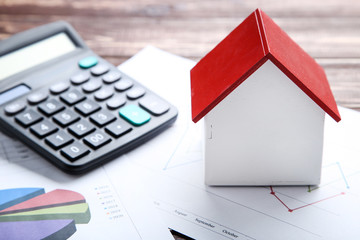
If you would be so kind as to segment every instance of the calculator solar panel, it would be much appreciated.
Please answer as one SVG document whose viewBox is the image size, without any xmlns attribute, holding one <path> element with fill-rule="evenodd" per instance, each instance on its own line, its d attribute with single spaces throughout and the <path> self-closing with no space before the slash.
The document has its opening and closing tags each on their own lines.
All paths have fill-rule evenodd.
<svg viewBox="0 0 360 240">
<path fill-rule="evenodd" d="M 0 66 L 12 66 L 11 61 L 25 64 L 18 69 L 11 69 L 4 76 L 0 76 L 0 126 L 3 131 L 22 141 L 64 171 L 77 174 L 86 172 L 136 147 L 165 129 L 175 121 L 177 116 L 177 109 L 168 102 L 135 80 L 120 71 L 114 66 L 92 52 L 83 42 L 71 26 L 64 22 L 57 22 L 36 28 L 14 36 L 7 40 L 0 42 Z M 28 63 L 32 58 L 31 51 L 42 51 L 44 48 L 48 52 L 33 61 L 38 64 Z M 62 40 L 50 41 L 61 33 L 65 33 L 71 43 Z M 52 43 L 63 49 L 49 55 L 48 51 L 53 51 Z M 6 62 L 1 62 L 3 55 Z"/>
</svg>

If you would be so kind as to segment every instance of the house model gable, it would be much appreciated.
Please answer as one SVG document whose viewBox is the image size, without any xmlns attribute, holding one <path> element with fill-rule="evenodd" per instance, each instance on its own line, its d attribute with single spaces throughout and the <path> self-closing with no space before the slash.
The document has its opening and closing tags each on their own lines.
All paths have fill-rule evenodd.
<svg viewBox="0 0 360 240">
<path fill-rule="evenodd" d="M 269 17 L 258 9 L 249 16 L 222 41 L 202 59 L 198 63 L 191 71 L 191 88 L 192 110 L 192 118 L 194 122 L 198 121 L 210 111 L 227 96 L 269 59 L 275 65 L 307 95 L 316 104 L 328 114 L 336 121 L 340 121 L 341 119 L 339 112 L 324 71 L 315 61 L 315 60 L 304 51 Z"/>
</svg>

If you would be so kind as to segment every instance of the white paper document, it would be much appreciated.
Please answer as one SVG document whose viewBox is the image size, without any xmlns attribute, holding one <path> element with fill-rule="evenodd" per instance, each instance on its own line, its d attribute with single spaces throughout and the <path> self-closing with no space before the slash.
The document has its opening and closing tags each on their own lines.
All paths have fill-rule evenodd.
<svg viewBox="0 0 360 240">
<path fill-rule="evenodd" d="M 119 68 L 174 104 L 179 109 L 179 116 L 174 125 L 157 137 L 123 157 L 123 161 L 114 161 L 108 165 L 113 169 L 118 169 L 117 164 L 127 165 L 121 170 L 134 173 L 144 181 L 136 181 L 142 188 L 146 189 L 153 203 L 161 214 L 168 227 L 196 239 L 359 239 L 360 233 L 360 113 L 340 107 L 342 121 L 338 124 L 330 118 L 326 117 L 324 150 L 321 185 L 317 186 L 279 187 L 209 187 L 204 184 L 204 165 L 202 153 L 202 123 L 193 124 L 191 120 L 190 107 L 190 70 L 194 62 L 165 52 L 152 47 L 147 47 L 122 65 Z"/>
<path fill-rule="evenodd" d="M 37 211 L 34 203 L 28 204 L 26 215 L 14 216 L 0 215 L 0 240 L 25 239 L 40 239 L 36 236 L 53 236 L 48 239 L 66 239 L 70 234 L 72 239 L 174 239 L 149 200 L 141 193 L 145 192 L 134 182 L 135 186 L 123 179 L 120 171 L 115 171 L 108 166 L 100 168 L 82 176 L 71 176 L 60 171 L 21 143 L 0 133 L 0 211 L 6 209 L 6 204 L 13 200 L 6 191 L 12 188 L 13 194 L 20 203 L 31 200 L 36 197 L 43 195 L 44 199 L 41 205 L 46 207 Z M 41 194 L 27 199 L 25 198 L 28 188 L 41 190 Z M 74 209 L 75 204 L 72 195 L 78 196 L 82 205 L 86 204 L 86 209 Z M 62 191 L 57 197 L 57 206 L 50 207 L 53 199 L 48 195 L 55 191 Z M 77 219 L 81 222 L 70 223 L 62 226 L 64 218 Z M 64 235 L 57 236 L 49 235 L 53 232 L 60 232 Z M 39 214 L 43 216 L 39 222 Z M 45 222 L 51 222 L 50 226 Z M 37 233 L 39 235 L 31 235 Z"/>
</svg>

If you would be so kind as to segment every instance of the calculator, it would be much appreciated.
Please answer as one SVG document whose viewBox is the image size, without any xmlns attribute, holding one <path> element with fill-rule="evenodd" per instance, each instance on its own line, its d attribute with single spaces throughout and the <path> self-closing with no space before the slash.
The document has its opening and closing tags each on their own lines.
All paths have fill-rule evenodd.
<svg viewBox="0 0 360 240">
<path fill-rule="evenodd" d="M 82 174 L 131 150 L 153 137 L 168 127 L 176 120 L 178 112 L 176 108 L 168 102 L 94 53 L 84 42 L 74 29 L 67 22 L 59 21 L 28 30 L 1 41 L 0 48 L 0 129 L 5 133 L 21 141 L 65 172 L 76 174 Z"/>
</svg>

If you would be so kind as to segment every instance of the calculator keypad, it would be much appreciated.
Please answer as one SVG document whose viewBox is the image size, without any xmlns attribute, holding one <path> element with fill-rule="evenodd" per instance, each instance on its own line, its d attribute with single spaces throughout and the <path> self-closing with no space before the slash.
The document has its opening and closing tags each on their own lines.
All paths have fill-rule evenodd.
<svg viewBox="0 0 360 240">
<path fill-rule="evenodd" d="M 98 76 L 99 76 L 109 71 L 110 69 L 108 65 L 106 64 L 99 64 L 97 65 L 90 70 L 93 75 Z"/>
<path fill-rule="evenodd" d="M 61 148 L 74 141 L 74 139 L 68 134 L 65 131 L 61 130 L 51 135 L 47 137 L 46 136 L 45 142 L 49 145 L 54 149 L 57 150 Z"/>
<path fill-rule="evenodd" d="M 62 127 L 65 127 L 79 120 L 80 118 L 80 116 L 72 110 L 67 109 L 53 116 L 54 121 Z"/>
<path fill-rule="evenodd" d="M 7 115 L 14 115 L 20 112 L 26 108 L 26 105 L 24 101 L 17 101 L 7 105 L 4 110 Z"/>
<path fill-rule="evenodd" d="M 143 110 L 139 107 L 135 105 L 127 105 L 119 110 L 120 115 L 125 119 L 127 120 L 132 124 L 136 126 L 139 126 L 144 124 L 149 121 L 151 117 L 150 116 L 147 112 Z"/>
<path fill-rule="evenodd" d="M 84 138 L 84 142 L 89 146 L 94 149 L 97 149 L 106 144 L 110 142 L 111 140 L 111 138 L 106 134 L 98 130 L 97 131 L 89 135 Z"/>
<path fill-rule="evenodd" d="M 27 127 L 33 124 L 42 120 L 43 118 L 39 113 L 34 111 L 35 110 L 29 109 L 31 110 L 28 110 L 19 114 L 15 117 L 16 122 L 17 122 L 24 127 Z"/>
<path fill-rule="evenodd" d="M 132 129 L 133 128 L 129 124 L 124 121 L 120 119 L 112 123 L 105 128 L 105 131 L 114 137 L 117 138 L 131 131 Z"/>
<path fill-rule="evenodd" d="M 75 161 L 86 155 L 90 153 L 90 151 L 87 147 L 80 143 L 75 141 L 66 147 L 61 150 L 61 154 L 71 161 Z"/>
<path fill-rule="evenodd" d="M 91 100 L 88 99 L 76 105 L 75 106 L 75 110 L 82 114 L 82 115 L 87 116 L 97 111 L 101 108 L 98 104 Z"/>
<path fill-rule="evenodd" d="M 102 84 L 102 81 L 99 79 L 91 79 L 91 80 L 83 85 L 82 88 L 84 92 L 89 93 L 93 92 L 101 88 Z"/>
<path fill-rule="evenodd" d="M 113 97 L 114 91 L 112 87 L 106 87 L 101 89 L 96 92 L 95 92 L 94 96 L 97 101 L 102 101 L 107 99 L 111 97 L 112 95 Z"/>
<path fill-rule="evenodd" d="M 54 94 L 59 94 L 67 90 L 70 86 L 68 82 L 60 82 L 55 84 L 50 87 L 50 92 Z"/>
<path fill-rule="evenodd" d="M 73 105 L 85 99 L 86 98 L 84 94 L 81 93 L 77 90 L 76 89 L 63 93 L 60 97 L 60 99 L 64 102 L 69 105 Z"/>
<path fill-rule="evenodd" d="M 77 122 L 69 127 L 68 129 L 70 133 L 74 135 L 75 137 L 80 138 L 81 138 L 92 132 L 96 129 L 94 125 L 93 125 L 87 121 L 83 119 L 78 122 Z"/>
<path fill-rule="evenodd" d="M 116 118 L 111 112 L 104 110 L 102 110 L 95 113 L 90 116 L 90 121 L 96 124 L 97 126 L 102 127 L 115 120 Z"/>
<path fill-rule="evenodd" d="M 29 103 L 34 105 L 46 100 L 48 98 L 49 94 L 47 92 L 43 91 L 39 91 L 34 93 L 33 93 L 28 96 L 27 99 Z"/>
<path fill-rule="evenodd" d="M 89 80 L 90 79 L 90 75 L 89 72 L 81 72 L 77 74 L 72 76 L 70 79 L 71 83 L 72 83 L 76 85 L 82 84 L 83 83 Z"/>
<path fill-rule="evenodd" d="M 56 126 L 56 125 L 45 119 L 40 122 L 30 127 L 30 131 L 37 136 L 37 137 L 42 138 L 46 136 L 51 134 L 52 133 L 57 131 L 58 129 Z"/>
<path fill-rule="evenodd" d="M 110 72 L 103 76 L 103 78 L 102 78 L 104 82 L 105 83 L 109 84 L 113 83 L 117 81 L 121 78 L 121 73 L 118 71 L 110 71 Z"/>
<path fill-rule="evenodd" d="M 66 108 L 65 107 L 62 103 L 54 99 L 52 99 L 50 100 L 40 104 L 38 107 L 38 108 L 41 112 L 47 116 L 50 116 Z"/>
<path fill-rule="evenodd" d="M 163 116 L 170 109 L 170 105 L 147 90 L 135 81 L 124 75 L 118 70 L 103 62 L 98 63 L 96 59 L 90 57 L 79 63 L 79 72 L 69 76 L 68 80 L 52 84 L 47 87 L 28 94 L 21 100 L 17 100 L 5 106 L 4 111 L 8 119 L 13 119 L 22 132 L 30 131 L 24 135 L 31 138 L 35 137 L 32 141 L 43 144 L 53 151 L 52 154 L 59 158 L 63 157 L 72 164 L 83 160 L 92 161 L 92 157 L 100 153 L 105 157 L 106 153 L 121 147 L 129 145 L 129 141 L 135 141 L 139 135 L 149 132 L 160 125 L 155 118 Z M 176 109 L 171 117 L 176 119 Z"/>
</svg>

